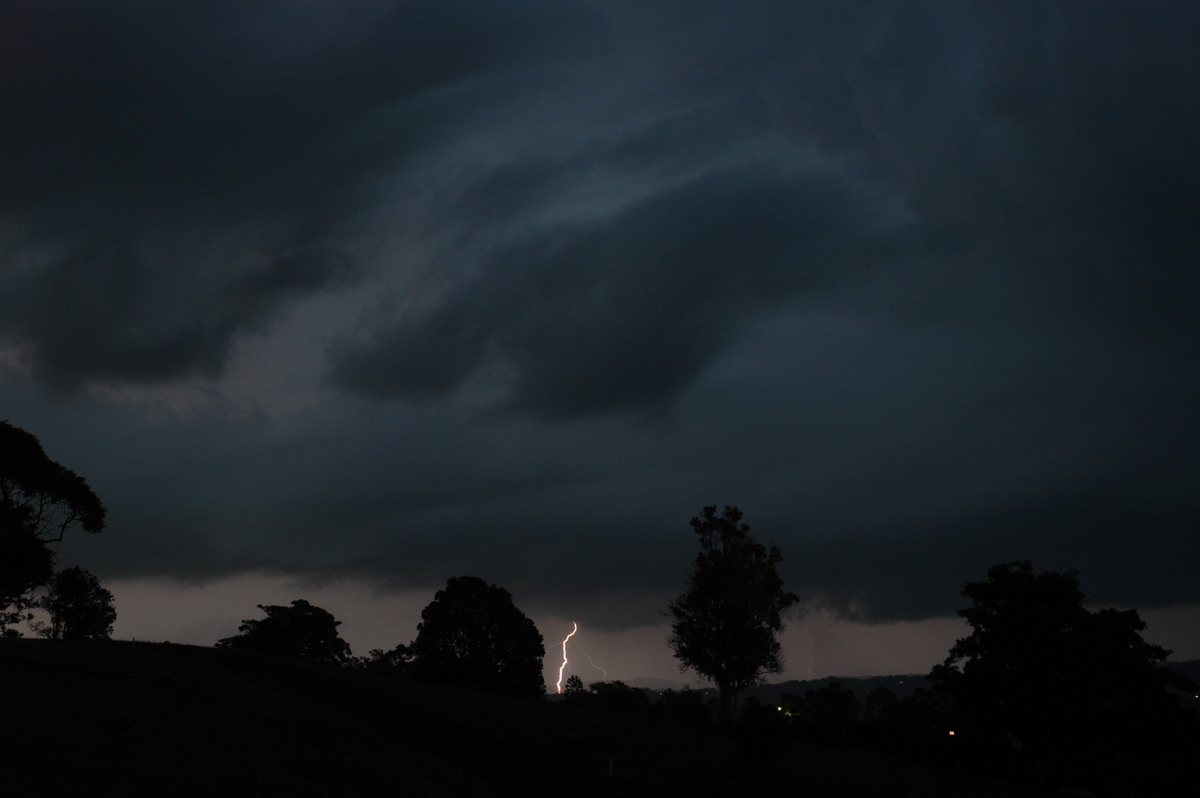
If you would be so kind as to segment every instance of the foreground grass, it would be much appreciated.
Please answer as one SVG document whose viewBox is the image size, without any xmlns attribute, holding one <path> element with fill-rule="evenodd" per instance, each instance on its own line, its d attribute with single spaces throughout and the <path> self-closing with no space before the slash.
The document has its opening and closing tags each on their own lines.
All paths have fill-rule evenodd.
<svg viewBox="0 0 1200 798">
<path fill-rule="evenodd" d="M 656 717 L 635 717 L 587 712 L 547 701 L 508 700 L 312 664 L 202 647 L 139 643 L 77 644 L 37 640 L 0 641 L 0 680 L 4 687 L 3 716 L 7 730 L 0 794 L 17 797 L 92 794 L 198 796 L 451 796 L 510 795 L 533 796 L 929 796 L 1028 796 L 1034 793 L 868 752 L 836 750 L 793 744 L 769 754 L 729 739 L 711 727 L 682 724 Z"/>
</svg>

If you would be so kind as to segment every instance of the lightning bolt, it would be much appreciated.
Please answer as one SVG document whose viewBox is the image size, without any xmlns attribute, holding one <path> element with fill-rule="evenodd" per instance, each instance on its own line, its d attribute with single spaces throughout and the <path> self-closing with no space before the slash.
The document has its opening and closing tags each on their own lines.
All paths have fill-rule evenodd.
<svg viewBox="0 0 1200 798">
<path fill-rule="evenodd" d="M 602 678 L 603 680 L 607 681 L 607 672 L 605 668 L 596 664 L 588 652 L 581 646 L 576 646 L 578 650 L 587 658 L 592 667 L 601 672 Z"/>
<path fill-rule="evenodd" d="M 556 685 L 557 693 L 562 694 L 562 688 L 563 674 L 568 663 L 567 646 L 569 639 L 576 634 L 578 630 L 578 625 L 573 620 L 573 630 L 563 639 L 562 644 L 563 659 L 558 672 L 558 680 Z"/>
</svg>

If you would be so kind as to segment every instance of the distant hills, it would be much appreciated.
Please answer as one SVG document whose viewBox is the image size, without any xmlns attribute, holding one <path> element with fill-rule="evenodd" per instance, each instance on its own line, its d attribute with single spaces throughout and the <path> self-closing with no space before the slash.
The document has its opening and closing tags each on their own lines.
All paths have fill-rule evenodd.
<svg viewBox="0 0 1200 798">
<path fill-rule="evenodd" d="M 919 688 L 928 688 L 931 684 L 924 675 L 915 674 L 871 677 L 829 677 L 813 680 L 791 680 L 775 684 L 765 684 L 752 691 L 764 703 L 778 703 L 779 699 L 785 694 L 803 697 L 808 690 L 821 688 L 835 682 L 852 691 L 860 702 L 865 701 L 868 694 L 876 688 L 886 688 L 899 698 L 910 696 Z"/>
<path fill-rule="evenodd" d="M 865 701 L 868 694 L 873 690 L 880 687 L 888 689 L 899 698 L 911 695 L 919 688 L 929 688 L 932 683 L 923 675 L 910 674 L 904 675 L 869 677 L 826 677 L 814 680 L 791 680 L 783 682 L 763 684 L 746 694 L 756 696 L 765 704 L 777 704 L 785 693 L 802 698 L 808 690 L 821 688 L 835 682 L 852 691 L 860 702 Z M 1200 659 L 1180 662 L 1166 662 L 1167 667 L 1183 674 L 1200 686 Z"/>
<path fill-rule="evenodd" d="M 1179 662 L 1167 662 L 1166 666 L 1183 674 L 1200 686 L 1200 660 L 1190 660 Z"/>
<path fill-rule="evenodd" d="M 881 687 L 888 689 L 900 699 L 910 695 L 920 688 L 930 688 L 931 682 L 923 675 L 904 675 L 869 677 L 826 677 L 814 680 L 790 680 L 785 682 L 764 684 L 746 694 L 756 696 L 765 704 L 777 704 L 784 694 L 803 697 L 808 690 L 822 688 L 834 682 L 853 692 L 861 703 L 873 689 Z M 1200 659 L 1180 662 L 1166 662 L 1167 667 L 1183 674 L 1200 686 Z"/>
</svg>

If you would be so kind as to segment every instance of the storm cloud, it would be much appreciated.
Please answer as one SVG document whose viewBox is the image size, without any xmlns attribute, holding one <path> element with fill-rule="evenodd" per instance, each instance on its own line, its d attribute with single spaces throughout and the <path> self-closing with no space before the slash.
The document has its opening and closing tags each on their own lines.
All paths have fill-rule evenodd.
<svg viewBox="0 0 1200 798">
<path fill-rule="evenodd" d="M 6 272 L 0 330 L 28 348 L 32 370 L 53 388 L 73 390 L 90 381 L 167 381 L 194 373 L 219 377 L 234 337 L 259 330 L 287 302 L 354 276 L 357 266 L 346 244 L 357 217 L 367 211 L 370 178 L 378 170 L 400 161 L 456 115 L 436 94 L 480 73 L 502 69 L 554 26 L 553 16 L 479 3 L 454 3 L 435 13 L 417 3 L 393 9 L 307 3 L 285 10 L 270 3 L 194 4 L 182 9 L 155 8 L 142 3 L 69 2 L 51 5 L 15 4 L 3 11 L 5 80 L 0 89 L 6 120 L 0 160 L 2 239 Z M 526 40 L 509 40 L 502 32 L 518 27 Z"/>
<path fill-rule="evenodd" d="M 437 586 L 448 576 L 475 572 L 555 614 L 584 608 L 608 629 L 651 623 L 685 577 L 694 546 L 686 521 L 706 503 L 740 504 L 756 533 L 782 547 L 789 587 L 819 605 L 869 621 L 939 617 L 959 606 L 958 588 L 996 562 L 1031 557 L 1039 567 L 1077 568 L 1095 601 L 1164 607 L 1200 601 L 1187 564 L 1200 555 L 1198 248 L 1200 55 L 1190 40 L 1200 15 L 1194 3 L 712 3 L 478 2 L 6 4 L 0 22 L 0 416 L 40 436 L 49 453 L 88 477 L 110 507 L 110 530 L 71 549 L 104 576 L 201 580 L 265 570 L 322 579 L 359 578 L 397 592 Z"/>
</svg>

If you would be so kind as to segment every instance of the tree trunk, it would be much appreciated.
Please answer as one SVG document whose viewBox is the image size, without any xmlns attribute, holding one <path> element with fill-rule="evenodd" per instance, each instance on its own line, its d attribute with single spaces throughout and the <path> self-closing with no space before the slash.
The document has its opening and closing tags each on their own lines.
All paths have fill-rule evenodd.
<svg viewBox="0 0 1200 798">
<path fill-rule="evenodd" d="M 734 717 L 734 709 L 736 694 L 730 685 L 718 682 L 719 696 L 719 724 L 723 727 L 728 727 L 732 725 Z"/>
</svg>

